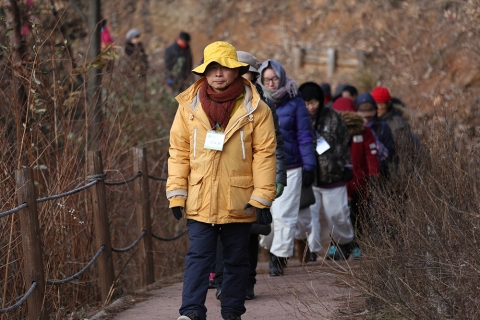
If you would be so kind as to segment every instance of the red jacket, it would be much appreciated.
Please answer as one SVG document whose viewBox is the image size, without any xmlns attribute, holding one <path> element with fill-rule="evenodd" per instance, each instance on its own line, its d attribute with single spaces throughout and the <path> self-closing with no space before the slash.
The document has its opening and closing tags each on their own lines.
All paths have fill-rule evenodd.
<svg viewBox="0 0 480 320">
<path fill-rule="evenodd" d="M 338 98 L 332 107 L 335 110 L 340 111 L 348 128 L 350 136 L 350 145 L 351 157 L 353 168 L 354 178 L 346 184 L 349 198 L 358 193 L 365 190 L 371 177 L 377 177 L 379 174 L 380 165 L 378 157 L 378 151 L 375 137 L 371 129 L 364 125 L 363 117 L 355 112 L 355 108 L 352 100 L 347 98 Z"/>
</svg>

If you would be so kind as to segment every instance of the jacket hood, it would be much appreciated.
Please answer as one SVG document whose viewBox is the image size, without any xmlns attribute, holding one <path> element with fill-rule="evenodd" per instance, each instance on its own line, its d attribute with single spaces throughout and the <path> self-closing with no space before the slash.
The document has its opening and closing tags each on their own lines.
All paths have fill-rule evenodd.
<svg viewBox="0 0 480 320">
<path fill-rule="evenodd" d="M 393 103 L 392 106 L 393 111 L 399 114 L 405 122 L 409 122 L 412 116 L 412 111 L 408 109 L 403 105 L 398 103 Z"/>
<path fill-rule="evenodd" d="M 364 130 L 364 121 L 363 117 L 355 112 L 341 112 L 342 117 L 348 128 L 348 129 L 350 136 L 361 134 Z"/>
</svg>

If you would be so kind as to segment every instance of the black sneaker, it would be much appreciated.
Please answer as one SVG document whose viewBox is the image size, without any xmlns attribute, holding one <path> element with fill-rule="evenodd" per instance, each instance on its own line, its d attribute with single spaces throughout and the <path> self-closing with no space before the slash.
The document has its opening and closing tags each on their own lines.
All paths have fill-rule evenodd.
<svg viewBox="0 0 480 320">
<path fill-rule="evenodd" d="M 224 319 L 228 320 L 241 320 L 241 317 L 239 315 L 229 314 L 231 315 L 227 316 L 228 317 Z"/>
<path fill-rule="evenodd" d="M 246 292 L 246 300 L 253 300 L 255 296 L 254 291 L 254 284 L 248 284 Z"/>
<path fill-rule="evenodd" d="M 197 313 L 193 312 L 189 312 L 188 314 L 180 316 L 177 320 L 200 320 L 199 315 L 198 317 Z"/>
<path fill-rule="evenodd" d="M 217 287 L 216 293 L 215 295 L 217 299 L 217 300 L 221 300 L 221 288 Z"/>
<path fill-rule="evenodd" d="M 310 261 L 313 262 L 317 261 L 317 254 L 315 252 L 311 252 L 310 255 Z"/>
<path fill-rule="evenodd" d="M 272 254 L 271 253 L 270 269 L 270 273 L 269 271 L 270 276 L 278 276 L 283 275 L 283 268 L 281 263 L 280 260 L 285 258 L 280 258 Z"/>
</svg>

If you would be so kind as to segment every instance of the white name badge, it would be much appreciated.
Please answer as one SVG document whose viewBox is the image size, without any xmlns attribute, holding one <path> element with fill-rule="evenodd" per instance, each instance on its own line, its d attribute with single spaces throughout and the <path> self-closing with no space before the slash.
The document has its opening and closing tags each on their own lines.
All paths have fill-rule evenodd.
<svg viewBox="0 0 480 320">
<path fill-rule="evenodd" d="M 357 135 L 353 136 L 353 141 L 354 143 L 358 143 L 363 142 L 363 136 L 361 135 Z"/>
<path fill-rule="evenodd" d="M 330 149 L 330 146 L 326 140 L 322 137 L 320 137 L 319 139 L 318 137 L 317 143 L 316 150 L 319 155 L 320 155 L 329 149 Z"/>
<path fill-rule="evenodd" d="M 220 132 L 212 131 L 208 131 L 206 137 L 205 141 L 204 148 L 209 149 L 215 150 L 222 151 L 225 137 L 225 134 Z"/>
</svg>

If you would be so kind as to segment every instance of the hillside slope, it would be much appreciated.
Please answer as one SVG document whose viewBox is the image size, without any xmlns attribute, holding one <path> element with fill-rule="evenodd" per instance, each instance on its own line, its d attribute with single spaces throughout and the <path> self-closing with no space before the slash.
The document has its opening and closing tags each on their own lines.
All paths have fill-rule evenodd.
<svg viewBox="0 0 480 320">
<path fill-rule="evenodd" d="M 181 30 L 191 33 L 195 64 L 200 61 L 205 46 L 216 39 L 232 42 L 238 49 L 251 52 L 261 60 L 272 58 L 280 61 L 287 68 L 287 73 L 299 82 L 306 80 L 337 82 L 346 81 L 354 83 L 363 91 L 380 84 L 390 87 L 394 94 L 403 98 L 412 108 L 427 111 L 435 98 L 437 105 L 449 97 L 449 92 L 461 92 L 463 96 L 473 97 L 480 84 L 480 53 L 474 45 L 479 39 L 479 28 L 476 22 L 480 16 L 479 4 L 475 1 L 460 2 L 432 0 L 400 1 L 358 0 L 261 1 L 193 0 L 157 1 L 145 0 L 139 1 L 119 0 L 117 5 L 104 4 L 106 15 L 111 23 L 114 37 L 122 44 L 123 35 L 129 28 L 137 27 L 144 33 L 143 38 L 154 65 L 162 66 L 164 50 Z M 324 74 L 319 74 L 313 79 L 293 72 L 293 47 L 305 48 L 334 48 L 346 51 L 361 51 L 367 54 L 367 68 L 361 72 L 334 75 L 331 79 Z"/>
</svg>

